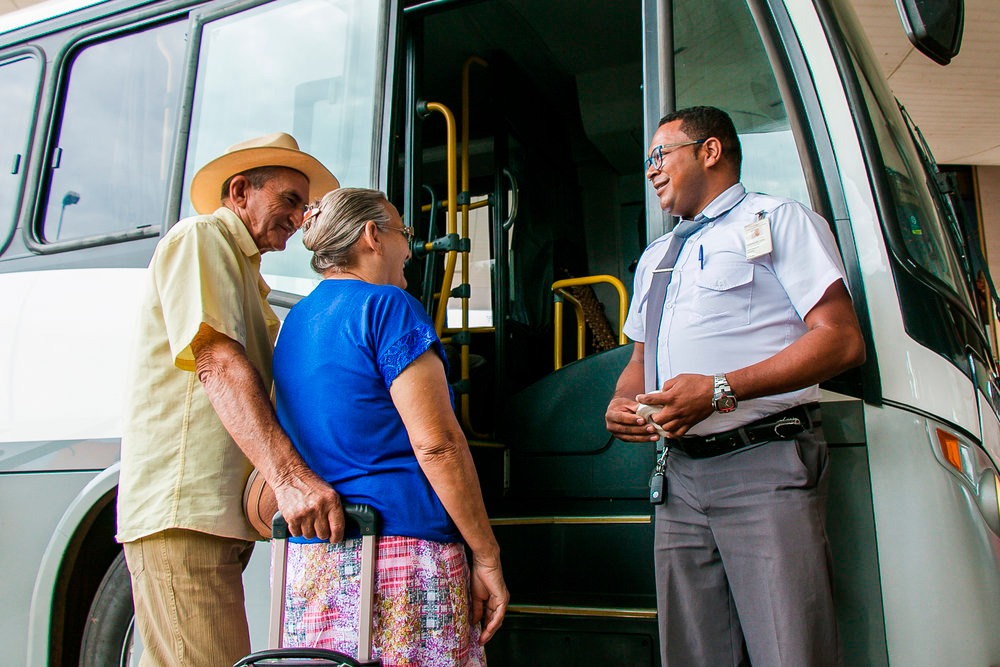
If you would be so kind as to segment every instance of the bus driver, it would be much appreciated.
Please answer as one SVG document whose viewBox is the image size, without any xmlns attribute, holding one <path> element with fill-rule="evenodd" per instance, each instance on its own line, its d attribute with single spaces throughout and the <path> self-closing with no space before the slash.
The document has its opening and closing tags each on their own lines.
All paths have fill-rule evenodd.
<svg viewBox="0 0 1000 667">
<path fill-rule="evenodd" d="M 839 655 L 824 514 L 828 454 L 818 419 L 818 383 L 863 362 L 865 351 L 834 238 L 825 220 L 796 202 L 746 191 L 740 182 L 741 148 L 729 115 L 712 107 L 693 107 L 664 116 L 652 140 L 646 172 L 663 210 L 681 219 L 673 231 L 650 244 L 637 266 L 633 299 L 624 329 L 635 342 L 632 356 L 621 375 L 606 414 L 607 430 L 625 442 L 654 442 L 662 430 L 666 446 L 652 473 L 650 499 L 656 503 L 654 553 L 662 665 L 835 665 Z"/>
<path fill-rule="evenodd" d="M 278 424 L 270 401 L 271 361 L 279 321 L 265 299 L 269 291 L 260 274 L 261 252 L 280 251 L 302 223 L 305 204 L 339 186 L 336 178 L 312 156 L 300 151 L 293 137 L 280 132 L 237 144 L 199 170 L 191 183 L 191 200 L 200 215 L 179 221 L 159 242 L 150 263 L 131 366 L 130 397 L 124 418 L 118 503 L 118 541 L 122 543 L 132 582 L 137 625 L 144 648 L 141 665 L 228 665 L 250 652 L 241 575 L 258 535 L 242 513 L 242 492 L 252 465 L 257 467 L 273 489 L 293 535 L 340 540 L 344 521 L 338 495 L 306 466 Z"/>
</svg>

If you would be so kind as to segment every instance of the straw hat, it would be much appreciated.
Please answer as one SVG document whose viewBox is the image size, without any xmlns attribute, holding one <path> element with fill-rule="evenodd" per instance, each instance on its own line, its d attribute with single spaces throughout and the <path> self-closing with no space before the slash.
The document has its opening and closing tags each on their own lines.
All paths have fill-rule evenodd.
<svg viewBox="0 0 1000 667">
<path fill-rule="evenodd" d="M 286 167 L 302 172 L 309 179 L 309 200 L 314 200 L 339 187 L 339 180 L 317 160 L 307 153 L 300 151 L 296 140 L 288 133 L 275 133 L 240 142 L 229 147 L 223 155 L 207 163 L 195 175 L 191 183 L 190 196 L 195 209 L 200 214 L 208 214 L 220 207 L 220 196 L 223 183 L 230 177 L 253 168 L 269 166 Z"/>
</svg>

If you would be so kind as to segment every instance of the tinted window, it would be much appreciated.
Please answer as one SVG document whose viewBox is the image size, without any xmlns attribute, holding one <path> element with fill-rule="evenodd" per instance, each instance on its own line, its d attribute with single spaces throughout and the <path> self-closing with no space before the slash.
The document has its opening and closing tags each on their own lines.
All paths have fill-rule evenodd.
<svg viewBox="0 0 1000 667">
<path fill-rule="evenodd" d="M 836 3 L 831 6 L 837 13 L 842 28 L 864 107 L 856 110 L 859 127 L 865 135 L 864 119 L 870 120 L 874 141 L 866 142 L 867 160 L 876 189 L 884 235 L 891 254 L 893 276 L 906 332 L 910 337 L 947 358 L 961 371 L 971 375 L 968 362 L 968 348 L 979 351 L 984 359 L 989 355 L 982 329 L 977 321 L 970 291 L 966 286 L 972 282 L 965 273 L 952 231 L 940 207 L 942 200 L 935 195 L 937 186 L 923 162 L 891 90 L 879 73 L 877 60 L 862 39 L 863 32 L 852 12 L 844 11 Z"/>
<path fill-rule="evenodd" d="M 881 150 L 885 174 L 893 200 L 896 216 L 888 223 L 895 226 L 890 236 L 900 240 L 905 253 L 903 257 L 909 259 L 944 283 L 959 296 L 966 297 L 958 256 L 944 226 L 928 186 L 929 175 L 925 171 L 896 108 L 890 114 L 877 105 L 870 87 L 863 85 L 863 90 L 872 112 L 872 121 Z"/>
<path fill-rule="evenodd" d="M 302 150 L 312 153 L 346 185 L 367 187 L 371 181 L 375 111 L 377 57 L 379 3 L 368 0 L 299 0 L 295 2 L 276 2 L 205 24 L 203 29 L 185 179 L 185 194 L 196 170 L 235 143 L 257 136 L 282 131 L 293 134 Z M 272 287 L 302 293 L 308 291 L 318 278 L 308 265 L 311 254 L 302 246 L 300 234 L 290 240 L 285 252 L 265 254 L 263 269 Z M 184 211 L 194 213 L 189 201 L 184 202 Z"/>
<path fill-rule="evenodd" d="M 43 227 L 44 240 L 51 242 L 160 225 L 164 217 L 171 152 L 176 124 L 185 42 L 185 22 L 176 22 L 83 47 L 73 57 L 68 73 L 57 147 L 53 155 Z"/>
<path fill-rule="evenodd" d="M 24 58 L 0 65 L 0 129 L 0 216 L 0 252 L 16 220 L 18 196 L 26 166 L 25 160 L 33 111 L 35 107 L 35 98 L 39 68 L 37 60 L 30 58 Z"/>
</svg>

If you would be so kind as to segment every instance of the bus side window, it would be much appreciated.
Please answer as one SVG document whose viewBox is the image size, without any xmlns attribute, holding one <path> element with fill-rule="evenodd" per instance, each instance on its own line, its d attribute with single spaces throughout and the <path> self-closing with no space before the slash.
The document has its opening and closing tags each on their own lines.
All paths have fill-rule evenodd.
<svg viewBox="0 0 1000 667">
<path fill-rule="evenodd" d="M 315 155 L 344 185 L 371 186 L 374 157 L 374 123 L 380 63 L 378 45 L 380 3 L 363 0 L 280 0 L 207 21 L 202 26 L 183 192 L 199 167 L 234 143 L 256 136 L 281 131 L 293 134 L 301 149 Z M 271 288 L 302 294 L 308 293 L 319 278 L 309 265 L 310 254 L 297 236 L 290 240 L 285 251 L 265 254 L 261 268 Z M 189 200 L 182 201 L 181 215 L 193 213 Z"/>
<path fill-rule="evenodd" d="M 0 125 L 4 130 L 0 135 L 0 254 L 4 250 L 13 233 L 18 213 L 19 194 L 26 168 L 26 156 L 40 68 L 38 60 L 28 56 L 0 64 L 0 99 L 4 100 L 0 108 Z"/>
<path fill-rule="evenodd" d="M 160 225 L 164 217 L 170 173 L 170 160 L 180 98 L 180 84 L 184 58 L 186 21 L 178 21 L 84 46 L 73 55 L 62 80 L 66 82 L 57 144 L 51 147 L 46 206 L 41 227 L 46 243 L 102 235 Z"/>
<path fill-rule="evenodd" d="M 917 150 L 898 110 L 889 106 L 894 100 L 888 91 L 882 91 L 882 96 L 877 96 L 868 79 L 861 77 L 862 90 L 871 113 L 872 121 L 881 152 L 886 179 L 895 209 L 895 219 L 885 222 L 896 227 L 890 230 L 890 239 L 897 239 L 901 242 L 894 245 L 897 251 L 903 250 L 907 259 L 937 279 L 972 310 L 972 301 L 964 281 L 962 264 L 955 244 L 942 220 L 942 213 L 932 197 L 931 189 L 924 184 L 931 178 L 924 170 Z"/>
</svg>

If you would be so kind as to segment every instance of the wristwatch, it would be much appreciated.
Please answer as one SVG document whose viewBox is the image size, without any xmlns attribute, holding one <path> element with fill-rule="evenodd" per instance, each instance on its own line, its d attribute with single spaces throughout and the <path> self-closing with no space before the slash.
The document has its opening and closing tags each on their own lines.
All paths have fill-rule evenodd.
<svg viewBox="0 0 1000 667">
<path fill-rule="evenodd" d="M 715 410 L 720 413 L 728 413 L 736 410 L 738 403 L 734 393 L 733 393 L 724 373 L 719 373 L 714 375 L 714 383 L 713 406 Z"/>
</svg>

